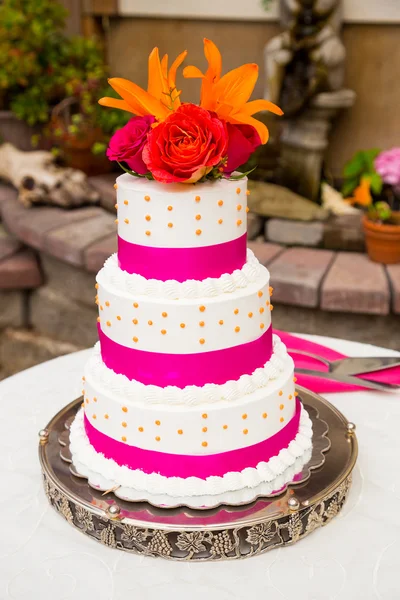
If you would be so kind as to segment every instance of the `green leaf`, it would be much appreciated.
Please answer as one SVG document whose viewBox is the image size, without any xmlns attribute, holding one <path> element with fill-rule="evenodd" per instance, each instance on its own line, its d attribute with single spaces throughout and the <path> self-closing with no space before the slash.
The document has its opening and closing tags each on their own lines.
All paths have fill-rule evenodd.
<svg viewBox="0 0 400 600">
<path fill-rule="evenodd" d="M 346 163 L 343 170 L 343 174 L 345 178 L 349 178 L 361 175 L 364 165 L 363 152 L 359 152 L 354 155 L 352 159 Z"/>
<path fill-rule="evenodd" d="M 358 177 L 353 177 L 353 178 L 346 180 L 343 184 L 341 189 L 341 193 L 344 198 L 346 198 L 350 196 L 354 190 L 358 185 L 359 182 Z"/>
<path fill-rule="evenodd" d="M 225 179 L 235 181 L 241 180 L 242 179 L 254 171 L 257 167 L 256 165 L 255 167 L 246 172 L 240 174 L 235 176 L 232 175 L 228 177 L 223 178 Z"/>
<path fill-rule="evenodd" d="M 364 159 L 365 170 L 369 173 L 375 173 L 374 161 L 376 157 L 381 153 L 380 149 L 378 149 L 374 148 L 369 150 L 363 151 L 363 161 Z"/>
<path fill-rule="evenodd" d="M 122 170 L 131 175 L 134 176 L 141 178 L 145 178 L 146 177 L 145 175 L 141 175 L 135 172 L 130 169 L 125 167 L 123 164 L 118 161 L 116 161 L 121 168 Z"/>
<path fill-rule="evenodd" d="M 371 190 L 373 194 L 378 195 L 382 192 L 383 182 L 381 176 L 377 173 L 372 173 L 370 177 L 370 184 Z"/>
<path fill-rule="evenodd" d="M 391 218 L 392 212 L 390 207 L 388 203 L 384 201 L 378 201 L 380 202 L 376 202 L 374 206 L 377 216 L 380 221 L 387 221 Z"/>
</svg>

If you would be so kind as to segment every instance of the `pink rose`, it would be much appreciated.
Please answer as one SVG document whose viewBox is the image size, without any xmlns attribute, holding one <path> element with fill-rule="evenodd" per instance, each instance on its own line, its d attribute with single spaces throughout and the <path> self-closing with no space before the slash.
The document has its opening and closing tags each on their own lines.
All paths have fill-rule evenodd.
<svg viewBox="0 0 400 600">
<path fill-rule="evenodd" d="M 240 166 L 247 162 L 247 161 L 251 155 L 261 143 L 261 140 L 259 135 L 255 128 L 247 124 L 235 124 L 227 123 L 228 135 L 229 136 L 227 153 L 228 159 L 226 166 L 224 168 L 224 172 L 230 174 Z"/>
<path fill-rule="evenodd" d="M 377 172 L 381 177 L 384 183 L 393 186 L 396 190 L 400 190 L 400 147 L 395 147 L 391 149 L 382 152 L 376 157 L 374 165 Z"/>
<path fill-rule="evenodd" d="M 147 115 L 141 117 L 137 116 L 130 119 L 126 125 L 120 129 L 111 137 L 107 151 L 107 156 L 110 160 L 114 160 L 120 162 L 125 162 L 131 170 L 141 175 L 148 173 L 148 168 L 144 162 L 142 156 L 143 148 L 147 141 L 147 137 L 155 120 L 155 116 Z"/>
</svg>

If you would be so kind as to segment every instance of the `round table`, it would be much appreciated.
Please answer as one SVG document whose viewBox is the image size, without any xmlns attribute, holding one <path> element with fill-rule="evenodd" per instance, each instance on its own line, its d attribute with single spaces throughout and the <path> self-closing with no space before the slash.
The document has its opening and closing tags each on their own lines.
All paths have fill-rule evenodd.
<svg viewBox="0 0 400 600">
<path fill-rule="evenodd" d="M 0 503 L 0 599 L 5 600 L 127 600 L 157 600 L 162 597 L 173 600 L 242 600 L 247 597 L 274 600 L 358 600 L 400 598 L 400 434 L 400 395 L 366 391 L 326 395 L 357 427 L 359 454 L 349 498 L 341 514 L 327 527 L 319 529 L 296 545 L 275 550 L 247 560 L 191 564 L 141 557 L 103 547 L 73 529 L 49 506 L 43 490 L 37 453 L 38 441 L 37 433 L 59 409 L 81 394 L 81 372 L 91 350 L 84 350 L 31 368 L 0 383 L 0 472 L 2 493 Z M 304 336 L 349 355 L 386 355 L 392 351 L 337 339 L 312 336 Z"/>
</svg>

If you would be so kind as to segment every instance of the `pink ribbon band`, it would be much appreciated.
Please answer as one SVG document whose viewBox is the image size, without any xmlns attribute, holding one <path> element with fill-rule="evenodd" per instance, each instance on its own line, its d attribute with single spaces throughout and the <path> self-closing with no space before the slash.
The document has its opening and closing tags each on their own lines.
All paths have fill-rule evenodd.
<svg viewBox="0 0 400 600">
<path fill-rule="evenodd" d="M 208 246 L 188 248 L 160 248 L 140 245 L 128 242 L 118 236 L 118 259 L 120 268 L 131 274 L 138 274 L 148 279 L 155 279 L 163 281 L 174 280 L 181 282 L 188 280 L 203 280 L 207 278 L 217 278 L 226 273 L 230 274 L 237 269 L 241 269 L 246 261 L 247 233 L 238 238 L 224 243 Z"/>
<path fill-rule="evenodd" d="M 279 453 L 281 449 L 286 448 L 298 433 L 301 408 L 300 403 L 297 399 L 295 415 L 282 429 L 273 436 L 264 441 L 248 447 L 216 454 L 206 455 L 180 455 L 149 450 L 145 450 L 113 439 L 95 429 L 85 415 L 84 422 L 85 430 L 90 443 L 97 452 L 103 454 L 106 458 L 114 460 L 119 466 L 126 466 L 133 470 L 138 469 L 148 474 L 155 473 L 168 477 L 178 477 L 182 478 L 197 477 L 204 480 L 211 476 L 222 476 L 229 472 L 239 472 L 249 467 L 255 467 L 262 461 L 266 462 Z"/>
<path fill-rule="evenodd" d="M 270 358 L 272 351 L 272 327 L 270 326 L 261 337 L 251 342 L 225 349 L 193 354 L 168 354 L 145 351 L 121 345 L 107 337 L 98 324 L 98 332 L 100 343 L 102 360 L 106 366 L 118 374 L 123 374 L 131 380 L 135 380 L 148 385 L 155 385 L 160 387 L 173 386 L 183 388 L 189 385 L 203 386 L 208 383 L 223 384 L 231 380 L 237 380 L 244 374 L 250 375 L 258 368 L 262 367 Z"/>
</svg>

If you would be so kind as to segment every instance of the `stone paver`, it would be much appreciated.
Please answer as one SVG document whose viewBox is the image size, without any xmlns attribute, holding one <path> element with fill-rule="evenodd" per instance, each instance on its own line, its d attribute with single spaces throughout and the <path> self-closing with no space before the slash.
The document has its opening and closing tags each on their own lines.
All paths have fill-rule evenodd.
<svg viewBox="0 0 400 600">
<path fill-rule="evenodd" d="M 36 256 L 31 250 L 27 249 L 19 252 L 5 259 L 0 262 L 0 289 L 6 290 L 31 289 L 40 286 L 42 282 L 42 277 Z"/>
<path fill-rule="evenodd" d="M 343 252 L 338 254 L 324 280 L 321 291 L 321 308 L 325 310 L 385 315 L 389 313 L 390 307 L 390 296 L 388 280 L 383 265 L 372 262 L 365 254 Z"/>
<path fill-rule="evenodd" d="M 268 267 L 271 275 L 271 284 L 274 288 L 273 301 L 300 306 L 317 307 L 319 304 L 319 295 L 321 282 L 335 254 L 328 250 L 318 250 L 307 248 L 291 248 L 286 250 L 271 263 Z"/>
<path fill-rule="evenodd" d="M 400 264 L 395 264 L 386 266 L 389 279 L 392 296 L 392 309 L 394 313 L 400 314 Z"/>
<path fill-rule="evenodd" d="M 331 216 L 324 224 L 323 247 L 329 249 L 345 251 L 356 251 L 363 252 L 365 248 L 364 233 L 361 215 L 351 215 Z"/>
<path fill-rule="evenodd" d="M 116 193 L 114 187 L 115 180 L 119 173 L 111 173 L 109 174 L 89 177 L 88 180 L 91 185 L 96 189 L 100 196 L 100 205 L 104 208 L 110 212 L 115 213 Z"/>
<path fill-rule="evenodd" d="M 67 298 L 62 294 L 52 289 L 48 286 L 44 286 L 33 292 L 31 299 L 31 322 L 35 329 L 41 333 L 57 340 L 64 341 L 83 347 L 88 347 L 94 344 L 97 340 L 97 307 L 90 308 L 86 305 Z"/>
<path fill-rule="evenodd" d="M 8 291 L 0 291 L 0 329 L 8 326 L 15 327 L 28 326 L 28 297 L 27 292 L 10 290 Z"/>
<path fill-rule="evenodd" d="M 267 221 L 265 228 L 265 236 L 268 241 L 290 246 L 296 245 L 317 247 L 322 244 L 324 233 L 324 223 L 319 221 L 311 222 L 293 221 L 282 219 L 272 218 Z"/>
<path fill-rule="evenodd" d="M 52 231 L 46 235 L 43 250 L 54 256 L 67 262 L 79 266 L 83 266 L 84 262 L 84 250 L 94 243 L 106 237 L 113 232 L 116 237 L 116 229 L 114 217 L 102 210 L 98 215 L 85 221 L 72 223 Z"/>
<path fill-rule="evenodd" d="M 85 250 L 84 255 L 84 263 L 88 271 L 97 273 L 102 267 L 109 256 L 117 251 L 117 236 L 115 232 L 109 236 L 92 245 Z"/>
<path fill-rule="evenodd" d="M 19 240 L 9 234 L 0 223 L 0 261 L 14 254 L 21 249 L 22 245 Z"/>
<path fill-rule="evenodd" d="M 94 273 L 89 273 L 85 270 L 69 264 L 46 254 L 42 252 L 41 257 L 41 266 L 47 283 L 49 287 L 61 293 L 65 297 L 87 305 L 93 308 L 96 294 L 95 285 L 95 277 Z"/>
<path fill-rule="evenodd" d="M 253 251 L 255 255 L 261 263 L 265 266 L 269 264 L 273 259 L 281 253 L 284 249 L 283 247 L 276 244 L 265 242 L 250 241 L 247 245 L 249 249 Z"/>
<path fill-rule="evenodd" d="M 262 233 L 264 226 L 264 218 L 259 215 L 255 214 L 256 213 L 249 212 L 247 216 L 247 239 L 252 240 L 256 239 L 259 234 Z"/>
</svg>

